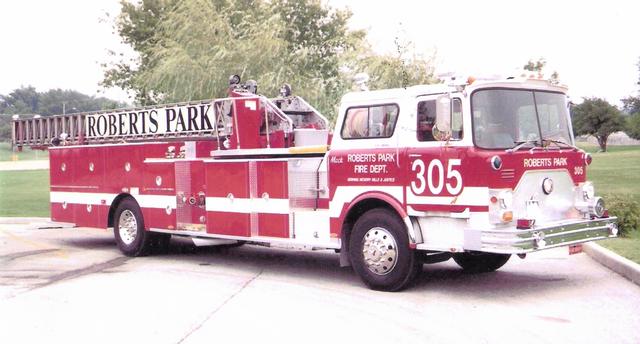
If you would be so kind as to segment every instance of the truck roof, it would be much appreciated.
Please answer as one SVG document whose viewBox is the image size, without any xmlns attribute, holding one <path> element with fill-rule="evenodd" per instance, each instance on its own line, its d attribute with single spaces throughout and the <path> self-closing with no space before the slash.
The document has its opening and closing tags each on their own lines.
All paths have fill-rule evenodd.
<svg viewBox="0 0 640 344">
<path fill-rule="evenodd" d="M 423 95 L 439 94 L 452 92 L 457 92 L 458 90 L 455 84 L 449 85 L 440 82 L 440 84 L 420 85 L 412 86 L 404 88 L 399 88 L 379 90 L 349 92 L 342 97 L 342 103 L 374 101 L 380 101 L 404 98 L 411 98 Z M 480 88 L 502 87 L 511 88 L 542 89 L 556 92 L 567 93 L 567 86 L 561 85 L 553 83 L 547 80 L 515 78 L 509 79 L 474 80 L 472 84 L 459 85 L 464 87 L 468 90 L 472 90 Z"/>
</svg>

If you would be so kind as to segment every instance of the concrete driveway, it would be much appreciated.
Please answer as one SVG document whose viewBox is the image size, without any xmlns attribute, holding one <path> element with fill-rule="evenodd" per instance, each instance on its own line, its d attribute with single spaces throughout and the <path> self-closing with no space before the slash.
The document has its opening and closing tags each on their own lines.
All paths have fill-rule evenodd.
<svg viewBox="0 0 640 344">
<path fill-rule="evenodd" d="M 566 250 L 552 250 L 532 255 L 523 260 L 514 258 L 498 272 L 477 275 L 465 274 L 452 262 L 425 266 L 422 275 L 412 288 L 396 294 L 367 290 L 349 268 L 339 268 L 338 255 L 330 252 L 301 252 L 250 246 L 228 249 L 195 247 L 186 239 L 173 239 L 169 255 L 130 259 L 120 254 L 109 231 L 90 229 L 31 229 L 25 224 L 0 225 L 0 342 L 125 343 L 223 343 L 227 342 L 284 343 L 473 343 L 640 343 L 640 288 L 596 263 L 584 254 L 569 256 Z"/>
</svg>

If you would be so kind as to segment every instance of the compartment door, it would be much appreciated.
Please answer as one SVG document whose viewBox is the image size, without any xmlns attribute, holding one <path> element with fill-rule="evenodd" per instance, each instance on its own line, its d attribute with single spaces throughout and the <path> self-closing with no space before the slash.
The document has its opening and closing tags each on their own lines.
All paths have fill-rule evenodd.
<svg viewBox="0 0 640 344">
<path fill-rule="evenodd" d="M 201 161 L 176 161 L 175 166 L 175 173 L 176 195 L 177 199 L 176 210 L 177 230 L 202 231 L 206 231 L 205 185 L 204 163 Z"/>
</svg>

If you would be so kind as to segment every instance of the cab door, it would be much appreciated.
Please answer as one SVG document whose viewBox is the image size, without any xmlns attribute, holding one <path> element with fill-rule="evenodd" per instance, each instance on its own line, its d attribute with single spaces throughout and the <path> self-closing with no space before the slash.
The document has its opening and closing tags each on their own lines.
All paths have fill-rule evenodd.
<svg viewBox="0 0 640 344">
<path fill-rule="evenodd" d="M 464 185 L 461 172 L 463 151 L 460 146 L 456 144 L 462 137 L 462 114 L 460 110 L 460 99 L 452 98 L 452 134 L 448 137 L 444 137 L 435 129 L 437 100 L 443 95 L 430 95 L 417 98 L 415 105 L 415 122 L 411 125 L 415 126 L 415 136 L 413 142 L 407 152 L 407 173 L 408 177 L 407 192 L 407 206 L 416 211 L 425 212 L 457 212 L 465 210 L 455 204 L 456 197 L 461 193 Z"/>
</svg>

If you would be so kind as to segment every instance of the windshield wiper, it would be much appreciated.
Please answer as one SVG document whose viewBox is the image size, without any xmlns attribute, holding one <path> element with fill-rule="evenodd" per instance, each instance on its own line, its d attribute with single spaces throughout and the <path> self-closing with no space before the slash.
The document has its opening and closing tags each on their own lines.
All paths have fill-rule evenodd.
<svg viewBox="0 0 640 344">
<path fill-rule="evenodd" d="M 526 145 L 531 144 L 535 145 L 541 141 L 538 140 L 528 140 L 524 141 L 517 141 L 513 142 L 517 145 L 512 148 L 506 150 L 506 152 L 512 153 L 511 152 L 517 151 Z"/>
<path fill-rule="evenodd" d="M 563 147 L 561 146 L 568 147 L 578 150 L 577 149 L 579 148 L 569 143 L 563 141 L 551 139 L 543 139 L 543 143 L 547 142 L 556 144 L 559 147 Z"/>
</svg>

